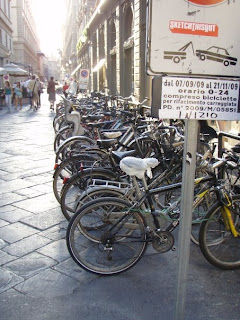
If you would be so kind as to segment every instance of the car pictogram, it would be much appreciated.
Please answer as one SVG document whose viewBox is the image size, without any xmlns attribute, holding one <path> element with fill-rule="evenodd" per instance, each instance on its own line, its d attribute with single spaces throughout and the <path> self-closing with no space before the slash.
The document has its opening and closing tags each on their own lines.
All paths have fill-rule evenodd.
<svg viewBox="0 0 240 320">
<path fill-rule="evenodd" d="M 237 58 L 231 57 L 226 49 L 214 46 L 212 46 L 207 49 L 208 50 L 196 50 L 195 54 L 198 56 L 201 61 L 208 60 L 210 60 L 222 63 L 226 66 L 232 65 L 236 65 L 237 63 Z"/>
</svg>

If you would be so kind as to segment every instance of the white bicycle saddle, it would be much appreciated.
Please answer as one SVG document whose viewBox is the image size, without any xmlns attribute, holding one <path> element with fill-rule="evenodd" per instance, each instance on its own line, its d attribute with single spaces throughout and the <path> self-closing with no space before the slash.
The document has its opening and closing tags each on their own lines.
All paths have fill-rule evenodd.
<svg viewBox="0 0 240 320">
<path fill-rule="evenodd" d="M 126 157 L 120 161 L 120 167 L 122 171 L 123 171 L 130 176 L 135 176 L 140 179 L 144 179 L 143 178 L 146 171 L 148 177 L 152 179 L 152 173 L 151 169 L 155 167 L 159 164 L 159 161 L 155 158 L 148 158 L 142 159 L 134 157 Z"/>
</svg>

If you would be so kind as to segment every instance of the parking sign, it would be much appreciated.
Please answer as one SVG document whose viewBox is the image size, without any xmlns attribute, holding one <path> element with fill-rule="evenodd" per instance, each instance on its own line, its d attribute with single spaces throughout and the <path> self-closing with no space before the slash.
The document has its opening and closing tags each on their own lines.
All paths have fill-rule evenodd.
<svg viewBox="0 0 240 320">
<path fill-rule="evenodd" d="M 79 86 L 80 89 L 86 89 L 88 88 L 89 78 L 89 69 L 80 69 L 80 73 Z"/>
</svg>

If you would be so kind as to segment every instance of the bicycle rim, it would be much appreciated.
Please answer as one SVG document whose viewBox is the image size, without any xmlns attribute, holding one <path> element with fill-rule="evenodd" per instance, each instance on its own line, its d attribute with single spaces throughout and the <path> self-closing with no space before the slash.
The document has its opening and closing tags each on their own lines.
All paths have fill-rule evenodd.
<svg viewBox="0 0 240 320">
<path fill-rule="evenodd" d="M 53 178 L 53 188 L 54 194 L 56 198 L 59 203 L 61 202 L 61 192 L 64 185 L 73 175 L 79 172 L 81 172 L 82 169 L 91 167 L 95 160 L 94 158 L 87 155 L 79 155 L 78 157 L 74 157 L 67 159 L 64 160 L 54 173 Z"/>
<path fill-rule="evenodd" d="M 143 255 L 146 248 L 146 237 L 145 226 L 141 215 L 136 212 L 129 214 L 123 223 L 117 222 L 126 212 L 130 205 L 128 202 L 115 198 L 96 199 L 82 207 L 71 220 L 67 232 L 67 247 L 72 257 L 77 264 L 84 269 L 90 272 L 103 275 L 114 275 L 125 271 L 134 266 Z M 113 227 L 114 223 L 117 226 Z"/>
<path fill-rule="evenodd" d="M 91 184 L 92 179 L 112 180 L 116 180 L 116 176 L 113 173 L 99 170 L 100 171 L 91 171 L 90 169 L 90 172 L 83 172 L 78 175 L 74 175 L 64 186 L 62 189 L 61 198 L 61 209 L 63 214 L 67 220 L 71 220 L 70 219 L 76 211 L 77 205 L 82 193 L 82 192 L 86 190 L 89 184 Z"/>
<path fill-rule="evenodd" d="M 205 218 L 207 220 L 202 223 L 200 230 L 200 234 L 199 241 L 201 250 L 206 259 L 213 265 L 222 269 L 236 269 L 240 268 L 240 237 L 234 237 L 227 227 L 224 221 L 222 213 L 222 208 L 221 204 L 217 203 L 208 212 Z M 236 228 L 239 232 L 240 222 L 239 216 L 240 212 L 240 196 L 234 196 L 233 201 L 231 213 Z"/>
</svg>

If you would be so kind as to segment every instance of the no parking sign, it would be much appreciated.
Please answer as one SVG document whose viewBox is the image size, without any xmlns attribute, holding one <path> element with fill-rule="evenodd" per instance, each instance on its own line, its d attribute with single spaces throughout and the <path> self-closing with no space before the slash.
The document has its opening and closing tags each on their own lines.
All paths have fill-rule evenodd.
<svg viewBox="0 0 240 320">
<path fill-rule="evenodd" d="M 86 89 L 88 88 L 89 78 L 89 69 L 80 69 L 80 73 L 79 86 L 80 89 Z"/>
<path fill-rule="evenodd" d="M 4 74 L 3 77 L 3 82 L 8 81 L 10 81 L 10 78 L 8 74 Z"/>
</svg>

